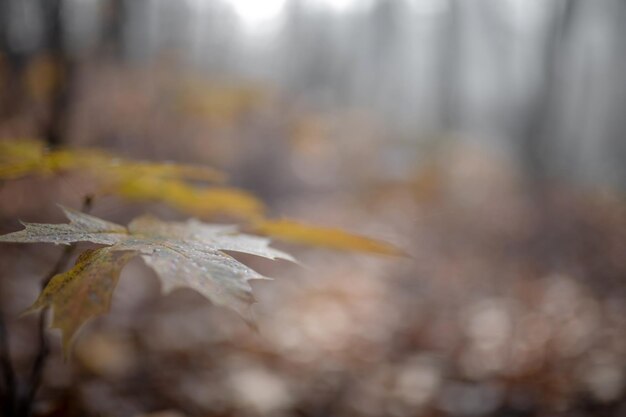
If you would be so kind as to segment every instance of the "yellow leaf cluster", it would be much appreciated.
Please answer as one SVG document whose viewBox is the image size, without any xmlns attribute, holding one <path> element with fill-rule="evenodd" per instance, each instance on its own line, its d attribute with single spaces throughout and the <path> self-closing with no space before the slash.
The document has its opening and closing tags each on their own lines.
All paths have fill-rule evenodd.
<svg viewBox="0 0 626 417">
<path fill-rule="evenodd" d="M 46 175 L 69 170 L 79 170 L 88 173 L 102 185 L 102 192 L 115 194 L 134 200 L 162 201 L 185 212 L 200 216 L 208 216 L 218 214 L 225 214 L 248 219 L 257 218 L 263 214 L 264 204 L 251 194 L 243 190 L 231 187 L 210 187 L 194 185 L 190 182 L 219 183 L 226 181 L 226 175 L 215 169 L 204 166 L 159 162 L 137 161 L 120 158 L 99 150 L 91 149 L 70 149 L 48 150 L 41 141 L 21 139 L 0 141 L 0 179 L 13 179 L 29 175 Z"/>
<path fill-rule="evenodd" d="M 117 157 L 102 151 L 91 149 L 74 149 L 48 150 L 40 141 L 24 140 L 0 141 L 0 179 L 9 179 L 32 174 L 44 175 L 66 170 L 81 170 L 89 173 L 101 183 L 103 192 L 117 195 L 133 200 L 163 202 L 184 212 L 201 217 L 224 214 L 246 220 L 253 231 L 284 241 L 334 249 L 389 255 L 405 255 L 401 250 L 387 243 L 346 232 L 342 230 L 308 225 L 289 220 L 264 219 L 265 206 L 259 199 L 244 190 L 220 185 L 207 187 L 204 183 L 220 183 L 226 179 L 224 174 L 217 170 L 204 166 L 130 160 Z"/>
<path fill-rule="evenodd" d="M 104 167 L 111 164 L 113 157 L 101 151 L 88 149 L 74 150 L 65 149 L 52 151 L 46 148 L 43 142 L 32 139 L 15 139 L 13 140 L 0 140 L 0 179 L 14 179 L 30 175 L 47 175 L 71 169 L 90 169 L 97 173 Z"/>
</svg>

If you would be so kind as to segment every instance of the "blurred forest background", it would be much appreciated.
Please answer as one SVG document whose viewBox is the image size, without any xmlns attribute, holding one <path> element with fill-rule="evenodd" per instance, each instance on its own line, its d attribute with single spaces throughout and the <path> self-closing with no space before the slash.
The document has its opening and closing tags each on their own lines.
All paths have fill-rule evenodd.
<svg viewBox="0 0 626 417">
<path fill-rule="evenodd" d="M 109 315 L 95 320 L 81 332 L 74 360 L 63 362 L 57 334 L 33 414 L 43 416 L 604 416 L 626 416 L 626 139 L 626 0 L 0 0 L 0 139 L 41 138 L 51 147 L 96 146 L 126 157 L 205 164 L 225 170 L 233 183 L 258 195 L 273 214 L 343 228 L 396 243 L 413 256 L 407 260 L 289 247 L 307 267 L 250 259 L 261 272 L 279 278 L 271 284 L 257 284 L 259 333 L 251 332 L 239 319 L 188 290 L 161 297 L 156 278 L 138 263 L 124 271 Z M 0 251 L 0 305 L 8 330 L 12 357 L 19 372 L 27 373 L 34 355 L 35 319 L 17 317 L 36 298 L 39 282 L 59 255 L 59 247 L 3 245 Z M 19 221 L 61 222 L 55 203 L 78 207 L 88 188 L 85 178 L 70 173 L 42 178 L 25 178 L 0 183 L 0 233 L 18 230 Z M 110 197 L 95 201 L 94 214 L 121 223 L 146 210 L 171 219 L 185 216 L 159 204 L 133 203 Z"/>
</svg>

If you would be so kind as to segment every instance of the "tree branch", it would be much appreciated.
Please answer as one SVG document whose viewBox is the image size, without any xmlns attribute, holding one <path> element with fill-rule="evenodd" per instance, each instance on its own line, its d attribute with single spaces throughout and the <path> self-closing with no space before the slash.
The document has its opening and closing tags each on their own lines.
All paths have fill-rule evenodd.
<svg viewBox="0 0 626 417">
<path fill-rule="evenodd" d="M 4 318 L 0 313 L 0 366 L 2 374 L 3 385 L 3 389 L 0 393 L 0 399 L 3 411 L 6 416 L 13 416 L 16 397 L 16 391 L 15 374 L 10 357 L 8 332 L 5 323 Z"/>
<path fill-rule="evenodd" d="M 35 396 L 40 385 L 46 361 L 49 355 L 50 350 L 46 334 L 46 320 L 48 308 L 44 308 L 39 314 L 38 327 L 38 342 L 39 346 L 37 354 L 34 361 L 26 391 L 20 402 L 21 406 L 17 417 L 29 417 L 32 412 Z M 63 270 L 75 252 L 76 244 L 72 244 L 65 247 L 63 252 L 54 266 L 41 282 L 41 290 L 45 288 L 52 278 Z M 93 196 L 86 195 L 83 201 L 81 209 L 82 213 L 87 213 L 91 210 L 93 203 Z"/>
</svg>

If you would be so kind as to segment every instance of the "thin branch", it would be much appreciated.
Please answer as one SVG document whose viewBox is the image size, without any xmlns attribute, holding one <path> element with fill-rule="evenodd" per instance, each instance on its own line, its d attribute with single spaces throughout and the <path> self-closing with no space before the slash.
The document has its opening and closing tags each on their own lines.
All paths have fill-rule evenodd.
<svg viewBox="0 0 626 417">
<path fill-rule="evenodd" d="M 49 355 L 50 350 L 46 334 L 46 320 L 48 308 L 41 310 L 39 315 L 38 326 L 38 342 L 39 346 L 37 354 L 34 361 L 30 377 L 25 394 L 21 402 L 22 406 L 19 415 L 21 417 L 29 417 L 32 412 L 32 408 L 36 394 L 41 382 L 46 361 Z M 60 273 L 65 267 L 75 252 L 76 245 L 72 244 L 65 247 L 63 252 L 54 266 L 41 282 L 41 289 L 43 290 L 54 276 Z M 93 203 L 93 196 L 87 194 L 83 201 L 81 209 L 82 213 L 87 213 L 91 210 Z"/>
<path fill-rule="evenodd" d="M 16 393 L 15 372 L 10 358 L 9 343 L 9 338 L 8 333 L 3 316 L 0 313 L 0 367 L 2 372 L 2 376 L 4 388 L 0 393 L 0 399 L 3 411 L 6 416 L 12 416 L 14 412 Z"/>
<path fill-rule="evenodd" d="M 3 384 L 2 385 L 2 390 L 0 390 L 0 406 L 5 416 L 13 416 L 15 410 L 17 394 L 16 385 L 16 376 L 10 355 L 10 343 L 9 334 L 3 314 L 0 311 L 0 371 Z M 0 190 L 4 187 L 6 181 L 0 181 Z"/>
</svg>

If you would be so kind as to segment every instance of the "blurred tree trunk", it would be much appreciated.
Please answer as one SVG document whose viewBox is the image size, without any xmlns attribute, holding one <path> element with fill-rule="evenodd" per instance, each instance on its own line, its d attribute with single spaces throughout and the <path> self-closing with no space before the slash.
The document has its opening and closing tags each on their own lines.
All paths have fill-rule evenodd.
<svg viewBox="0 0 626 417">
<path fill-rule="evenodd" d="M 624 110 L 626 107 L 626 45 L 623 40 L 626 40 L 626 1 L 616 0 L 616 13 L 613 14 L 613 23 L 618 42 L 616 42 L 617 50 L 615 50 L 614 59 L 611 63 L 617 75 L 618 80 L 612 81 L 618 86 L 614 90 L 614 94 L 609 135 L 610 156 L 612 157 L 611 164 L 616 170 L 615 179 L 616 183 L 621 186 L 622 190 L 626 190 L 626 166 L 624 162 L 626 159 L 626 119 L 624 116 Z"/>
<path fill-rule="evenodd" d="M 11 118 L 20 113 L 24 106 L 26 94 L 24 83 L 24 76 L 28 61 L 29 52 L 27 46 L 16 41 L 17 36 L 11 31 L 15 26 L 22 22 L 15 23 L 20 17 L 18 8 L 23 6 L 14 2 L 16 0 L 0 0 L 0 50 L 2 53 L 2 71 L 0 75 L 4 78 L 0 82 L 2 86 L 2 95 L 0 98 L 0 120 Z"/>
<path fill-rule="evenodd" d="M 108 0 L 105 5 L 104 16 L 103 33 L 100 53 L 105 59 L 109 59 L 120 62 L 124 59 L 125 52 L 126 38 L 125 34 L 130 4 L 125 0 Z"/>
<path fill-rule="evenodd" d="M 543 66 L 536 90 L 535 99 L 531 100 L 525 124 L 522 128 L 521 135 L 521 145 L 522 161 L 527 170 L 527 174 L 536 187 L 549 177 L 550 169 L 548 165 L 552 159 L 547 153 L 552 130 L 561 85 L 559 81 L 565 68 L 563 66 L 564 61 L 563 54 L 571 37 L 571 33 L 580 5 L 578 0 L 566 0 L 561 9 L 555 11 L 552 21 L 547 30 L 541 62 Z"/>
<path fill-rule="evenodd" d="M 552 154 L 557 132 L 559 103 L 564 86 L 562 79 L 564 72 L 567 71 L 565 55 L 568 50 L 567 46 L 572 40 L 572 31 L 578 15 L 580 6 L 579 0 L 566 0 L 554 13 L 545 35 L 545 42 L 541 59 L 541 77 L 537 83 L 534 99 L 529 102 L 530 106 L 521 133 L 521 146 L 522 161 L 526 170 L 527 186 L 535 208 L 537 234 L 531 243 L 531 250 L 536 258 L 551 268 L 558 268 L 566 262 L 567 254 L 551 248 L 566 247 L 571 240 L 571 236 L 567 233 L 569 218 L 563 215 L 562 207 L 556 203 L 551 193 L 554 189 L 551 182 L 555 173 L 551 165 L 556 162 L 555 158 L 558 154 Z"/>
<path fill-rule="evenodd" d="M 69 55 L 64 37 L 64 28 L 63 9 L 65 4 L 64 0 L 41 0 L 44 14 L 45 30 L 45 48 L 51 59 L 55 74 L 55 81 L 51 92 L 49 116 L 43 127 L 42 136 L 50 147 L 57 147 L 67 142 L 67 138 L 72 110 L 72 104 L 74 96 L 75 78 L 75 62 Z"/>
<path fill-rule="evenodd" d="M 452 131 L 459 128 L 460 114 L 462 105 L 461 88 L 462 54 L 461 42 L 462 28 L 460 4 L 458 0 L 450 0 L 449 4 L 449 8 L 441 26 L 441 31 L 438 40 L 440 44 L 439 51 L 439 68 L 438 75 L 440 103 L 439 111 L 441 127 L 444 132 Z"/>
<path fill-rule="evenodd" d="M 44 18 L 44 51 L 48 54 L 54 69 L 54 83 L 50 95 L 50 112 L 42 128 L 42 136 L 48 145 L 52 147 L 58 147 L 67 141 L 67 136 L 73 95 L 74 73 L 75 69 L 73 61 L 68 54 L 64 37 L 64 28 L 63 9 L 65 2 L 61 0 L 40 0 Z"/>
</svg>

